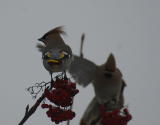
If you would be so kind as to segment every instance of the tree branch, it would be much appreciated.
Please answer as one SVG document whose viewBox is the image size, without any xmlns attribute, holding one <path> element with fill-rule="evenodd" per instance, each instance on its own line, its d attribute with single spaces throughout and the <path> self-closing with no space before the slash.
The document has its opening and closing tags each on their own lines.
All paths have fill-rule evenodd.
<svg viewBox="0 0 160 125">
<path fill-rule="evenodd" d="M 26 106 L 26 109 L 25 114 L 23 118 L 18 125 L 23 125 L 28 119 L 36 110 L 45 97 L 44 94 L 44 92 L 41 96 L 40 98 L 39 96 L 39 98 L 33 106 L 29 109 L 29 105 Z"/>
</svg>

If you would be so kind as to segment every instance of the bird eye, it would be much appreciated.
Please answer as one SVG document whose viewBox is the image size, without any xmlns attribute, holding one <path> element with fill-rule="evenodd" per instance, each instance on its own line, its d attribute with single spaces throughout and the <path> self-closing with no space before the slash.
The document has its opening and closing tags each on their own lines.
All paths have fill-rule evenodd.
<svg viewBox="0 0 160 125">
<path fill-rule="evenodd" d="M 60 54 L 59 58 L 63 58 L 68 56 L 68 53 L 64 51 L 63 50 Z"/>
<path fill-rule="evenodd" d="M 46 52 L 45 54 L 44 52 L 43 59 L 47 59 L 51 57 L 52 56 L 50 52 Z"/>
<path fill-rule="evenodd" d="M 46 56 L 50 58 L 52 56 L 50 52 L 46 52 L 45 55 Z"/>
<path fill-rule="evenodd" d="M 64 56 L 64 53 L 60 53 L 59 58 L 64 58 L 65 54 Z"/>
<path fill-rule="evenodd" d="M 113 74 L 112 76 L 112 73 L 108 72 L 105 72 L 104 74 L 106 78 L 112 78 Z"/>
</svg>

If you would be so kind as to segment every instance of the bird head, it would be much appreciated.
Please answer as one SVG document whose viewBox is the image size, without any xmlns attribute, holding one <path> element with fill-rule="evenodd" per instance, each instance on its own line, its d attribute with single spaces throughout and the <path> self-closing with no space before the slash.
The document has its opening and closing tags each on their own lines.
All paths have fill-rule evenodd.
<svg viewBox="0 0 160 125">
<path fill-rule="evenodd" d="M 65 34 L 65 33 L 62 29 L 62 27 L 57 27 L 50 31 L 45 34 L 39 39 L 38 40 L 43 42 L 45 44 L 37 44 L 37 47 L 42 54 L 42 58 L 44 67 L 51 73 L 56 72 L 61 72 L 66 70 L 70 64 L 72 59 L 72 51 L 70 47 L 64 43 L 63 39 L 61 38 L 61 34 Z"/>
<path fill-rule="evenodd" d="M 122 76 L 122 74 L 119 69 L 118 69 L 116 65 L 116 61 L 113 54 L 111 53 L 108 58 L 107 60 L 103 65 L 99 66 L 98 72 L 96 73 L 100 74 L 97 76 L 100 76 L 96 78 L 98 78 L 98 81 L 102 80 L 103 82 L 98 82 L 101 83 L 111 83 L 115 82 L 116 83 L 121 80 Z"/>
<path fill-rule="evenodd" d="M 99 101 L 105 103 L 109 101 L 109 100 L 113 100 L 118 103 L 121 93 L 122 95 L 125 84 L 123 79 L 122 78 L 122 74 L 119 69 L 118 69 L 116 65 L 116 61 L 113 55 L 114 54 L 110 54 L 107 60 L 103 65 L 99 66 L 97 71 L 95 81 L 94 79 L 94 84 L 95 92 Z"/>
</svg>

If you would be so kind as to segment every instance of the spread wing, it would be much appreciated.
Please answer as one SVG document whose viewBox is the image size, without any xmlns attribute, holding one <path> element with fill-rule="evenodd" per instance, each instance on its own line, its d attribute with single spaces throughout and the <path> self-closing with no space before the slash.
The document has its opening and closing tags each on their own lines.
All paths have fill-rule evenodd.
<svg viewBox="0 0 160 125">
<path fill-rule="evenodd" d="M 74 58 L 69 68 L 69 72 L 72 76 L 75 81 L 79 84 L 85 87 L 86 86 L 94 79 L 97 68 L 97 66 L 92 62 L 84 58 L 76 56 L 74 56 Z"/>
</svg>

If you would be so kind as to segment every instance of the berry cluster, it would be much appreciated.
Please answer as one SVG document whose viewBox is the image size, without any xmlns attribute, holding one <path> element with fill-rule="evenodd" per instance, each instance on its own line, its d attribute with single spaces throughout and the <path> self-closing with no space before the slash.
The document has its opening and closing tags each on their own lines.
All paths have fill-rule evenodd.
<svg viewBox="0 0 160 125">
<path fill-rule="evenodd" d="M 73 98 L 79 91 L 80 90 L 76 89 L 76 84 L 69 81 L 69 79 L 65 78 L 58 78 L 57 76 L 56 81 L 55 81 L 51 83 L 51 87 L 52 89 L 50 90 L 47 88 L 44 93 L 45 98 L 47 98 L 50 102 L 55 104 L 56 106 L 51 105 L 47 104 L 41 104 L 42 108 L 48 108 L 48 111 L 46 112 L 47 116 L 51 118 L 52 122 L 55 122 L 57 125 L 59 122 L 66 121 L 73 119 L 75 117 L 75 113 L 69 108 L 71 107 L 73 102 Z"/>
<path fill-rule="evenodd" d="M 106 112 L 104 106 L 101 106 L 100 110 L 102 119 L 101 118 L 101 123 L 104 125 L 127 125 L 127 124 L 132 118 L 131 114 L 129 113 L 127 108 L 125 108 L 121 110 L 122 109 L 117 109 L 113 111 L 109 112 Z"/>
<path fill-rule="evenodd" d="M 44 108 L 48 108 L 49 109 L 46 113 L 49 118 L 51 118 L 51 121 L 56 123 L 57 124 L 60 122 L 70 120 L 74 118 L 75 117 L 75 113 L 73 111 L 69 110 L 65 110 L 60 108 L 61 107 L 57 107 L 50 105 L 46 104 L 42 104 L 41 107 Z"/>
</svg>

